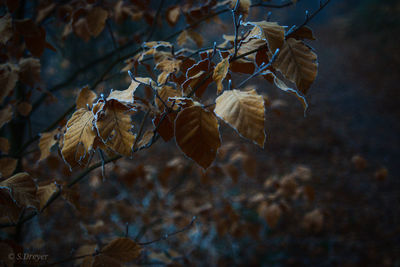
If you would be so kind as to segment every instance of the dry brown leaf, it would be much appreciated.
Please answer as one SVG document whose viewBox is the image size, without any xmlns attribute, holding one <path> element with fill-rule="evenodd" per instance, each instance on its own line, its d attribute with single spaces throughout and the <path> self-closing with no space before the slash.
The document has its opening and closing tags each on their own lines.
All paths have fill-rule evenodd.
<svg viewBox="0 0 400 267">
<path fill-rule="evenodd" d="M 162 71 L 162 73 L 159 77 L 157 82 L 159 83 L 157 84 L 165 84 L 170 74 L 178 72 L 180 70 L 180 66 L 182 62 L 181 60 L 178 60 L 174 58 L 168 57 L 166 57 L 156 65 L 156 69 L 158 69 Z"/>
<path fill-rule="evenodd" d="M 86 109 L 82 108 L 75 111 L 75 112 L 67 123 L 67 127 L 66 132 L 64 135 L 63 147 L 61 152 L 64 160 L 71 168 L 81 163 L 85 160 L 92 149 L 94 141 L 96 134 L 93 128 L 93 122 L 94 116 L 92 112 Z"/>
<path fill-rule="evenodd" d="M 175 131 L 176 141 L 178 145 L 185 154 L 205 169 L 207 169 L 215 159 L 217 151 L 221 144 L 218 125 L 218 121 L 214 115 L 214 114 L 203 108 L 197 105 L 195 105 L 184 109 L 179 113 L 175 121 Z"/>
<path fill-rule="evenodd" d="M 107 11 L 100 7 L 94 7 L 89 13 L 86 18 L 88 29 L 91 35 L 91 36 L 96 37 L 102 32 L 105 26 L 108 15 Z"/>
<path fill-rule="evenodd" d="M 176 5 L 177 6 L 172 6 L 167 9 L 166 12 L 166 20 L 168 24 L 172 27 L 174 27 L 178 21 L 180 14 L 180 6 Z"/>
<path fill-rule="evenodd" d="M 271 72 L 271 75 L 273 75 L 274 83 L 278 88 L 286 92 L 288 92 L 296 96 L 296 97 L 302 104 L 305 113 L 306 109 L 307 111 L 308 105 L 306 98 L 301 93 L 294 89 L 289 87 L 286 83 L 277 77 L 273 74 Z"/>
<path fill-rule="evenodd" d="M 5 137 L 0 137 L 0 150 L 4 155 L 4 153 L 7 154 L 9 152 L 10 146 L 8 139 L 4 138 Z"/>
<path fill-rule="evenodd" d="M 55 193 L 59 190 L 55 182 L 51 182 L 45 185 L 39 186 L 36 193 L 39 204 L 40 210 L 42 210 L 45 205 L 46 205 L 48 201 L 52 196 Z"/>
<path fill-rule="evenodd" d="M 118 238 L 112 241 L 101 250 L 101 255 L 105 255 L 111 258 L 120 262 L 128 262 L 133 260 L 139 257 L 142 249 L 140 245 L 128 238 L 121 237 L 123 238 Z"/>
<path fill-rule="evenodd" d="M 311 85 L 315 79 L 317 75 L 317 55 L 307 46 L 301 41 L 293 38 L 288 38 L 285 42 L 273 65 L 289 80 L 295 83 L 297 87 L 301 93 L 306 94 Z"/>
<path fill-rule="evenodd" d="M 312 29 L 307 26 L 303 26 L 291 34 L 288 35 L 287 38 L 293 38 L 301 40 L 306 39 L 312 40 L 316 40 L 316 38 L 314 36 Z"/>
<path fill-rule="evenodd" d="M 170 113 L 161 121 L 162 115 L 160 115 L 156 116 L 153 120 L 153 125 L 158 128 L 157 129 L 158 134 L 162 137 L 165 142 L 167 142 L 173 138 L 174 136 L 174 122 L 176 117 L 176 113 Z"/>
<path fill-rule="evenodd" d="M 140 140 L 137 144 L 137 148 L 139 149 L 144 147 L 148 144 L 149 144 L 152 139 L 154 135 L 154 130 L 147 130 L 143 135 Z"/>
<path fill-rule="evenodd" d="M 6 44 L 8 40 L 12 37 L 13 33 L 12 24 L 12 19 L 10 14 L 8 12 L 7 14 L 0 18 L 0 43 L 4 45 L 5 44 Z"/>
<path fill-rule="evenodd" d="M 234 90 L 226 91 L 216 99 L 216 105 L 214 110 L 215 114 L 222 119 L 237 131 L 240 135 L 257 143 L 260 147 L 264 147 L 266 137 L 264 128 L 265 114 L 264 116 L 265 110 L 263 97 L 254 90 L 244 91 Z"/>
<path fill-rule="evenodd" d="M 58 141 L 57 135 L 60 133 L 59 129 L 55 129 L 55 130 L 48 132 L 41 133 L 40 136 L 39 146 L 40 150 L 40 156 L 39 161 L 41 161 L 47 158 L 50 154 L 51 149 Z"/>
<path fill-rule="evenodd" d="M 170 107 L 172 103 L 169 102 L 168 99 L 174 97 L 181 97 L 182 95 L 182 93 L 174 88 L 174 87 L 165 85 L 167 86 L 162 86 L 161 88 L 157 90 L 158 92 L 159 97 L 163 100 L 162 101 L 157 97 L 155 97 L 155 102 L 158 108 L 162 111 L 165 109 L 165 105 L 164 104 L 168 105 Z M 177 107 L 176 104 L 175 107 Z"/>
<path fill-rule="evenodd" d="M 148 78 L 142 78 L 138 77 L 134 79 L 140 82 L 137 82 L 133 80 L 132 79 L 130 86 L 125 90 L 115 90 L 110 93 L 107 99 L 107 101 L 112 100 L 116 100 L 122 103 L 133 103 L 134 99 L 134 94 L 136 90 L 140 85 L 141 83 L 150 84 L 150 79 Z"/>
<path fill-rule="evenodd" d="M 91 109 L 94 100 L 97 98 L 97 94 L 91 90 L 90 90 L 88 86 L 86 86 L 82 88 L 79 93 L 76 102 L 76 107 L 77 109 L 90 107 Z"/>
<path fill-rule="evenodd" d="M 12 196 L 15 201 L 20 205 L 26 207 L 34 207 L 38 209 L 39 203 L 36 197 L 36 193 L 37 189 L 35 183 L 28 173 L 18 173 L 13 176 L 1 182 L 0 181 L 0 186 L 3 186 L 9 188 Z"/>
<path fill-rule="evenodd" d="M 0 105 L 4 100 L 13 90 L 15 86 L 18 79 L 18 68 L 10 64 L 3 64 L 1 65 L 0 66 L 0 85 L 1 83 L 0 92 Z"/>
<path fill-rule="evenodd" d="M 25 101 L 20 103 L 17 106 L 17 110 L 20 115 L 25 116 L 25 117 L 29 115 L 32 109 L 32 105 L 28 102 Z"/>
<path fill-rule="evenodd" d="M 307 230 L 313 232 L 320 232 L 322 229 L 324 221 L 324 217 L 322 213 L 319 209 L 316 209 L 312 211 L 305 214 L 303 219 L 302 226 Z"/>
<path fill-rule="evenodd" d="M 220 62 L 217 65 L 214 70 L 213 77 L 214 80 L 217 84 L 217 94 L 220 94 L 223 90 L 223 86 L 222 82 L 225 78 L 228 72 L 229 64 L 229 57 L 225 58 Z"/>
<path fill-rule="evenodd" d="M 261 22 L 249 22 L 244 25 L 253 25 L 254 27 L 246 38 L 243 42 L 244 43 L 248 42 L 249 40 L 254 38 L 261 39 L 267 41 L 269 49 L 273 54 L 276 49 L 283 47 L 285 36 L 285 27 L 281 26 L 275 22 L 259 21 Z"/>
<path fill-rule="evenodd" d="M 19 74 L 20 80 L 25 84 L 29 86 L 34 87 L 35 85 L 41 81 L 40 74 L 41 67 L 40 60 L 35 58 L 24 58 L 19 61 L 19 65 L 20 69 Z"/>
<path fill-rule="evenodd" d="M 16 168 L 17 164 L 17 159 L 9 158 L 10 157 L 5 157 L 0 159 L 0 176 L 3 177 L 8 177 L 12 175 Z"/>
<path fill-rule="evenodd" d="M 129 114 L 127 114 L 127 109 L 124 105 L 119 102 L 115 100 L 108 100 L 100 112 L 100 116 L 97 116 L 96 121 L 96 125 L 97 131 L 100 137 L 105 144 L 116 152 L 122 155 L 130 156 L 132 151 L 132 147 L 135 139 L 135 135 L 131 131 L 132 125 L 131 118 Z"/>
<path fill-rule="evenodd" d="M 11 105 L 7 105 L 6 107 L 1 110 L 0 111 L 0 129 L 6 124 L 10 121 L 12 120 L 13 113 Z"/>
</svg>

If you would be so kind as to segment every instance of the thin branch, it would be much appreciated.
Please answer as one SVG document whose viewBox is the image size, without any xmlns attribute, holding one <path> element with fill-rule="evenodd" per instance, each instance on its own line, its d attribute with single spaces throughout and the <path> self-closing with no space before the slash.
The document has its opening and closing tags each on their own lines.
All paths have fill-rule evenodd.
<svg viewBox="0 0 400 267">
<path fill-rule="evenodd" d="M 147 242 L 138 243 L 139 245 L 144 246 L 148 245 L 164 240 L 168 239 L 168 238 L 183 232 L 189 229 L 193 226 L 194 223 L 197 218 L 198 217 L 194 216 L 191 221 L 188 225 L 179 230 L 165 235 L 157 239 Z"/>
<path fill-rule="evenodd" d="M 270 60 L 268 64 L 264 65 L 263 65 L 264 63 L 259 66 L 257 71 L 256 71 L 251 75 L 241 82 L 237 87 L 238 88 L 242 87 L 243 85 L 251 79 L 255 77 L 261 73 L 272 65 L 276 59 L 278 55 L 280 50 L 278 49 L 277 48 L 274 54 Z"/>
<path fill-rule="evenodd" d="M 331 0 L 326 0 L 325 4 L 324 2 L 323 4 L 321 0 L 320 3 L 320 5 L 318 9 L 314 11 L 311 15 L 310 15 L 307 10 L 306 14 L 306 18 L 304 22 L 301 25 L 293 27 L 287 32 L 286 31 L 285 37 L 289 36 L 289 35 L 294 33 L 304 26 L 308 24 L 316 15 L 328 5 Z"/>
<path fill-rule="evenodd" d="M 154 33 L 157 26 L 158 21 L 164 2 L 164 0 L 161 0 L 157 10 L 156 13 L 156 14 L 151 27 L 150 30 L 148 37 L 146 38 L 146 42 L 148 42 L 152 37 Z"/>
</svg>

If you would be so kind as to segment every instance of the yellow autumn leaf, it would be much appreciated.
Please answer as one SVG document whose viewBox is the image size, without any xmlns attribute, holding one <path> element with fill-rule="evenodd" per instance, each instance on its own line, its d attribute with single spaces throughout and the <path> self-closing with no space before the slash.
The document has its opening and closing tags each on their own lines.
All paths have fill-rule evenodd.
<svg viewBox="0 0 400 267">
<path fill-rule="evenodd" d="M 228 72 L 229 64 L 229 57 L 225 58 L 220 62 L 217 65 L 214 70 L 213 74 L 213 78 L 214 80 L 217 84 L 217 94 L 220 94 L 223 90 L 223 86 L 222 82 L 225 78 Z"/>
<path fill-rule="evenodd" d="M 293 38 L 288 38 L 285 42 L 273 65 L 277 69 L 289 80 L 295 83 L 297 87 L 301 93 L 306 94 L 311 85 L 315 79 L 317 75 L 317 55 L 307 46 L 301 41 Z"/>
<path fill-rule="evenodd" d="M 132 124 L 130 115 L 126 113 L 128 109 L 121 103 L 115 100 L 108 100 L 105 104 L 100 112 L 101 113 L 96 119 L 96 123 L 95 123 L 99 136 L 106 145 L 116 152 L 122 155 L 129 156 L 131 155 L 132 147 L 135 139 L 135 135 L 131 132 Z"/>
<path fill-rule="evenodd" d="M 63 157 L 66 162 L 71 168 L 83 162 L 88 158 L 88 155 L 92 149 L 94 140 L 97 135 L 93 129 L 93 122 L 94 116 L 92 112 L 86 109 L 82 108 L 75 111 L 75 112 L 67 123 L 67 128 L 64 137 L 63 147 L 61 152 Z"/>
<path fill-rule="evenodd" d="M 40 134 L 39 146 L 40 150 L 40 156 L 39 161 L 41 161 L 45 159 L 50 155 L 50 151 L 53 146 L 58 142 L 58 140 L 55 136 L 59 133 L 59 129 L 55 129 L 55 130 L 49 132 L 45 132 Z"/>
<path fill-rule="evenodd" d="M 285 35 L 285 28 L 277 23 L 275 22 L 259 21 L 261 22 L 249 22 L 244 25 L 253 25 L 254 27 L 244 41 L 243 39 L 243 44 L 254 38 L 263 40 L 267 41 L 270 50 L 273 54 L 277 48 L 281 48 L 284 43 Z"/>
<path fill-rule="evenodd" d="M 155 67 L 163 72 L 161 74 L 158 78 L 158 84 L 164 84 L 171 73 L 175 73 L 180 70 L 180 66 L 182 62 L 181 60 L 178 60 L 174 58 L 168 57 L 166 57 L 166 58 L 159 62 Z"/>
<path fill-rule="evenodd" d="M 150 80 L 149 78 L 145 78 L 137 77 L 138 78 L 134 78 L 138 81 L 132 80 L 130 86 L 125 90 L 113 90 L 109 95 L 107 99 L 108 100 L 116 100 L 122 103 L 133 103 L 134 99 L 134 94 L 136 90 L 140 85 L 141 83 L 150 84 Z"/>
<path fill-rule="evenodd" d="M 79 93 L 76 102 L 76 108 L 78 109 L 83 108 L 87 108 L 87 106 L 91 107 L 93 103 L 93 101 L 97 98 L 97 94 L 91 90 L 90 90 L 88 86 L 86 86 L 82 88 Z"/>
<path fill-rule="evenodd" d="M 20 206 L 29 207 L 33 207 L 38 208 L 39 203 L 36 197 L 36 193 L 37 189 L 35 183 L 28 173 L 18 173 L 11 177 L 1 182 L 0 183 L 0 187 L 5 187 L 9 189 L 12 197 Z"/>
<path fill-rule="evenodd" d="M 184 109 L 179 113 L 175 121 L 175 132 L 176 142 L 184 153 L 205 169 L 207 169 L 215 159 L 217 151 L 221 144 L 218 123 L 218 121 L 214 114 L 198 105 L 195 105 Z"/>
<path fill-rule="evenodd" d="M 266 137 L 264 129 L 265 113 L 264 101 L 262 96 L 257 94 L 258 93 L 254 90 L 246 91 L 234 90 L 226 91 L 216 99 L 216 105 L 214 110 L 215 114 L 222 119 L 237 131 L 240 135 L 257 143 L 260 147 L 264 147 L 264 143 Z"/>
</svg>

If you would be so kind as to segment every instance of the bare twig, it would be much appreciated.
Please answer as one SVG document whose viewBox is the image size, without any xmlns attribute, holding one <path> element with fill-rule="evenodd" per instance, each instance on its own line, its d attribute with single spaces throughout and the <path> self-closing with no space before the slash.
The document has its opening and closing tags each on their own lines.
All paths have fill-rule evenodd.
<svg viewBox="0 0 400 267">
<path fill-rule="evenodd" d="M 158 21 L 164 2 L 164 0 L 161 0 L 157 10 L 151 27 L 150 30 L 149 34 L 146 40 L 146 42 L 150 40 L 151 40 L 152 37 L 154 33 L 157 26 Z"/>
<path fill-rule="evenodd" d="M 183 232 L 189 229 L 193 226 L 194 223 L 197 218 L 198 217 L 194 216 L 191 221 L 188 225 L 179 230 L 165 235 L 157 239 L 147 242 L 138 243 L 139 245 L 144 246 L 148 245 L 164 240 L 168 239 L 168 238 Z"/>
</svg>

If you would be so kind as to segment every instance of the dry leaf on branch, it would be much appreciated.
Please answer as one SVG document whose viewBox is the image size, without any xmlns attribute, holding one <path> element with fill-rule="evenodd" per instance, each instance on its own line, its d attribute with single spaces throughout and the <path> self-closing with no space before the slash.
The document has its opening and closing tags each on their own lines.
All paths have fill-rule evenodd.
<svg viewBox="0 0 400 267">
<path fill-rule="evenodd" d="M 281 48 L 284 43 L 285 35 L 285 28 L 277 23 L 275 22 L 259 21 L 261 22 L 249 22 L 244 25 L 253 25 L 254 27 L 246 38 L 243 42 L 243 44 L 254 38 L 263 40 L 267 41 L 270 52 L 274 53 L 276 49 Z"/>
<path fill-rule="evenodd" d="M 45 132 L 40 134 L 39 146 L 40 150 L 40 156 L 39 161 L 41 161 L 47 158 L 50 154 L 51 149 L 58 141 L 57 135 L 60 133 L 59 129 L 55 129 L 55 130 L 49 132 Z"/>
<path fill-rule="evenodd" d="M 220 94 L 223 90 L 223 86 L 222 82 L 225 78 L 228 72 L 229 64 L 229 57 L 225 58 L 220 62 L 217 65 L 214 70 L 213 74 L 213 78 L 214 80 L 217 84 L 217 94 Z"/>
<path fill-rule="evenodd" d="M 108 100 L 105 104 L 102 109 L 96 116 L 96 121 L 95 123 L 97 130 L 99 136 L 106 145 L 116 152 L 122 155 L 130 156 L 132 151 L 132 147 L 135 139 L 135 135 L 131 132 L 132 124 L 130 115 L 127 113 L 128 109 L 127 107 L 118 101 L 114 100 Z"/>
<path fill-rule="evenodd" d="M 36 195 L 39 202 L 40 211 L 41 211 L 51 197 L 52 195 L 58 191 L 58 188 L 54 181 L 49 183 L 38 187 Z"/>
<path fill-rule="evenodd" d="M 78 164 L 83 163 L 88 159 L 88 155 L 92 149 L 96 134 L 93 128 L 93 122 L 94 116 L 92 112 L 86 109 L 82 108 L 75 111 L 75 112 L 67 123 L 67 128 L 64 137 L 63 147 L 61 152 L 64 159 L 68 165 L 72 168 Z"/>
<path fill-rule="evenodd" d="M 20 206 L 27 207 L 31 207 L 38 208 L 39 203 L 36 197 L 36 193 L 37 189 L 35 183 L 28 173 L 18 173 L 13 176 L 1 182 L 0 183 L 0 187 L 5 187 L 9 189 L 12 197 Z"/>
<path fill-rule="evenodd" d="M 214 110 L 215 114 L 236 130 L 240 135 L 257 143 L 260 147 L 264 147 L 266 137 L 264 128 L 265 114 L 265 110 L 263 97 L 254 90 L 244 91 L 234 90 L 226 91 L 216 99 L 216 105 Z"/>
<path fill-rule="evenodd" d="M 205 169 L 207 169 L 215 159 L 217 151 L 221 144 L 218 125 L 218 121 L 213 113 L 212 113 L 198 105 L 195 105 L 184 109 L 179 113 L 175 121 L 175 135 L 177 143 L 186 156 L 188 156 Z"/>
<path fill-rule="evenodd" d="M 86 86 L 82 88 L 79 93 L 76 102 L 76 109 L 85 108 L 86 108 L 89 106 L 91 109 L 93 101 L 97 98 L 97 97 L 96 93 L 91 90 L 90 90 L 88 86 Z"/>
<path fill-rule="evenodd" d="M 145 78 L 137 77 L 138 78 L 134 78 L 138 81 L 132 80 L 130 86 L 125 90 L 113 90 L 109 95 L 107 99 L 107 101 L 112 100 L 116 100 L 119 102 L 128 104 L 132 104 L 134 101 L 134 94 L 136 90 L 140 85 L 141 83 L 150 84 L 150 80 L 149 78 Z"/>
<path fill-rule="evenodd" d="M 292 38 L 288 38 L 285 42 L 273 65 L 289 80 L 295 83 L 297 87 L 301 93 L 306 94 L 311 85 L 315 79 L 317 74 L 317 55 L 306 45 L 302 41 Z"/>
</svg>

